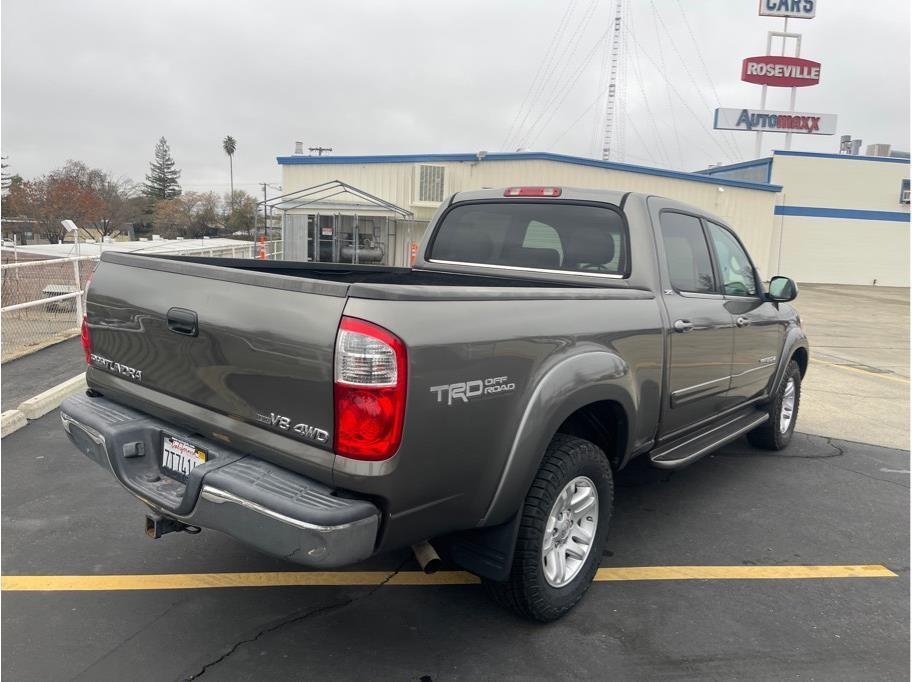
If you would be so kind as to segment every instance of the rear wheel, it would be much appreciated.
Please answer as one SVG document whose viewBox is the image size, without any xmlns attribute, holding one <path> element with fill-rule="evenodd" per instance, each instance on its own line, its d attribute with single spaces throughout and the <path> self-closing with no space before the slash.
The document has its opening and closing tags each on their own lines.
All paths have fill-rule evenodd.
<svg viewBox="0 0 912 682">
<path fill-rule="evenodd" d="M 518 537 L 510 576 L 506 582 L 484 581 L 487 589 L 496 602 L 523 617 L 539 621 L 551 621 L 563 616 L 577 603 L 589 587 L 599 564 L 613 506 L 613 483 L 611 470 L 605 453 L 591 442 L 559 433 L 550 444 L 522 508 Z"/>
<path fill-rule="evenodd" d="M 795 429 L 800 401 L 801 381 L 801 371 L 796 361 L 790 361 L 773 397 L 768 406 L 769 418 L 766 422 L 747 434 L 748 441 L 756 447 L 771 450 L 782 450 L 789 444 Z"/>
</svg>

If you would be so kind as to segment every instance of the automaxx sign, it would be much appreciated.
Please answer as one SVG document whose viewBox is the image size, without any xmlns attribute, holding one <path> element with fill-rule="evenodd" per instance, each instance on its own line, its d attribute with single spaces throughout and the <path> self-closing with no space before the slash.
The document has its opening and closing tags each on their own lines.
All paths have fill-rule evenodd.
<svg viewBox="0 0 912 682">
<path fill-rule="evenodd" d="M 749 109 L 721 108 L 715 110 L 714 129 L 733 130 L 828 135 L 835 134 L 837 116 L 832 114 L 792 112 Z"/>
<path fill-rule="evenodd" d="M 816 85 L 820 82 L 821 63 L 795 57 L 767 55 L 744 58 L 742 65 L 741 80 L 752 83 L 780 87 L 802 87 Z"/>
</svg>

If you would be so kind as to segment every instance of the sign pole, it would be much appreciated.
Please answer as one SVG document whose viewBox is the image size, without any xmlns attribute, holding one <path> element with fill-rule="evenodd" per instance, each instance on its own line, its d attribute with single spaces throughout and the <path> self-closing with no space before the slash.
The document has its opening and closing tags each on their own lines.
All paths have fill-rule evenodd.
<svg viewBox="0 0 912 682">
<path fill-rule="evenodd" d="M 781 55 L 785 56 L 787 39 L 786 35 L 788 32 L 788 15 L 784 19 L 784 23 Z M 792 86 L 790 96 L 790 105 L 789 112 L 795 112 L 795 106 L 796 88 Z M 785 137 L 785 149 L 790 151 L 792 137 L 792 133 L 787 133 Z"/>
<path fill-rule="evenodd" d="M 802 38 L 801 33 L 789 33 L 789 18 L 812 19 L 816 16 L 816 0 L 759 0 L 759 16 L 783 18 L 783 31 L 768 31 L 766 52 L 763 56 L 749 57 L 742 61 L 741 81 L 762 85 L 759 110 L 723 108 L 715 109 L 713 128 L 721 130 L 741 130 L 755 133 L 755 157 L 759 158 L 764 150 L 763 132 L 775 132 L 785 134 L 784 149 L 791 150 L 793 134 L 835 135 L 836 115 L 796 112 L 797 88 L 820 84 L 821 64 L 800 57 Z M 790 88 L 788 111 L 767 111 L 768 87 Z M 775 55 L 773 42 L 777 37 L 782 41 Z M 794 48 L 789 44 L 789 40 L 795 40 Z"/>
</svg>

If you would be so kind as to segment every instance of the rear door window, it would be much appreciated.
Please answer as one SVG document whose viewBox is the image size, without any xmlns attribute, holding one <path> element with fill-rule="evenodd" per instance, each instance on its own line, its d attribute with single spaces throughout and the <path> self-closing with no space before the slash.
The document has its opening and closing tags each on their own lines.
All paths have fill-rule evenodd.
<svg viewBox="0 0 912 682">
<path fill-rule="evenodd" d="M 429 260 L 473 264 L 492 265 L 625 276 L 628 270 L 627 235 L 623 220 L 617 211 L 599 206 L 568 204 L 494 202 L 457 206 L 449 211 L 438 228 L 431 247 Z"/>
<path fill-rule="evenodd" d="M 660 219 L 665 253 L 672 286 L 678 291 L 696 293 L 718 293 L 713 272 L 709 248 L 700 219 L 689 215 L 667 211 L 662 211 Z"/>
</svg>

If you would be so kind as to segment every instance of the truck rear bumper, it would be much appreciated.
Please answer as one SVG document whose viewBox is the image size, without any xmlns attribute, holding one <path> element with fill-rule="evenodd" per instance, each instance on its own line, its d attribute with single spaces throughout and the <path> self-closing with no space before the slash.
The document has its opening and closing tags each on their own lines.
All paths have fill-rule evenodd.
<svg viewBox="0 0 912 682">
<path fill-rule="evenodd" d="M 332 567 L 354 563 L 373 554 L 381 515 L 376 506 L 367 500 L 341 497 L 328 486 L 254 457 L 242 453 L 106 399 L 79 395 L 64 400 L 59 411 L 63 426 L 73 444 L 94 462 L 110 470 L 121 484 L 155 512 L 189 525 L 218 530 L 272 555 L 309 566 Z M 183 482 L 172 477 L 162 469 L 162 442 L 166 436 L 178 438 L 204 450 L 207 461 L 193 469 Z"/>
</svg>

